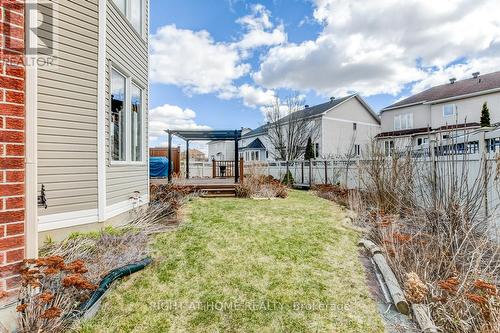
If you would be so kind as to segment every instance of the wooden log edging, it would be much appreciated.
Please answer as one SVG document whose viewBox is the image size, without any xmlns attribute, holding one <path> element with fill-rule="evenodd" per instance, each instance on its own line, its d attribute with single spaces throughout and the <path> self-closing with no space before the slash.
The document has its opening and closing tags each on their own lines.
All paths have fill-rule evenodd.
<svg viewBox="0 0 500 333">
<path fill-rule="evenodd" d="M 394 303 L 399 312 L 409 316 L 410 313 L 410 308 L 402 290 L 392 270 L 388 264 L 383 254 L 383 251 L 376 244 L 371 241 L 363 238 L 358 244 L 365 247 L 369 251 L 372 256 L 372 258 L 382 275 Z M 438 333 L 438 330 L 433 321 L 430 315 L 430 312 L 428 306 L 424 304 L 412 304 L 411 309 L 413 313 L 413 317 L 422 331 L 425 333 Z"/>
<path fill-rule="evenodd" d="M 410 307 L 400 286 L 392 270 L 389 266 L 381 250 L 377 245 L 370 241 L 363 238 L 359 243 L 365 247 L 371 254 L 373 259 L 382 275 L 386 284 L 392 299 L 398 311 L 403 314 L 408 315 L 410 314 Z"/>
<path fill-rule="evenodd" d="M 415 321 L 416 321 L 420 328 L 424 333 L 438 333 L 438 330 L 431 318 L 429 309 L 427 305 L 423 304 L 412 304 L 411 306 Z"/>
</svg>

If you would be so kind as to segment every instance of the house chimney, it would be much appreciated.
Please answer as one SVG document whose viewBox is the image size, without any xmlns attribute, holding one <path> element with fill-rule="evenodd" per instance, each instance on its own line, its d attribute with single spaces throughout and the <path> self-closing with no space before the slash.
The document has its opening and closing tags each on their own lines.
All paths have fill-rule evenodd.
<svg viewBox="0 0 500 333">
<path fill-rule="evenodd" d="M 479 77 L 480 73 L 481 72 L 475 72 L 473 73 L 472 74 L 473 78 L 476 79 Z"/>
<path fill-rule="evenodd" d="M 454 77 L 449 79 L 450 83 L 450 84 L 454 84 L 455 83 L 457 79 Z"/>
<path fill-rule="evenodd" d="M 335 99 L 335 97 L 330 97 L 330 101 L 333 102 Z"/>
</svg>

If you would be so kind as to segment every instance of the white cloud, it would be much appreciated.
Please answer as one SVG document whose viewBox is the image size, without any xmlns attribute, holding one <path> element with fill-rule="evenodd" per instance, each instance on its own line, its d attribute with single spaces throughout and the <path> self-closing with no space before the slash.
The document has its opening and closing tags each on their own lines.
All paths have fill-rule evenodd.
<svg viewBox="0 0 500 333">
<path fill-rule="evenodd" d="M 228 44 L 215 42 L 206 30 L 195 32 L 190 30 L 180 29 L 173 25 L 161 27 L 151 39 L 151 78 L 152 82 L 182 86 L 190 93 L 210 93 L 219 91 L 231 86 L 233 80 L 237 79 L 248 73 L 250 69 L 250 65 L 243 63 L 239 51 Z"/>
<path fill-rule="evenodd" d="M 273 104 L 276 94 L 273 90 L 255 86 L 250 85 L 245 83 L 245 84 L 238 86 L 240 87 L 233 86 L 221 91 L 218 95 L 219 98 L 228 100 L 229 99 L 241 98 L 244 105 L 253 108 L 260 106 L 267 106 Z"/>
<path fill-rule="evenodd" d="M 251 107 L 260 106 L 265 106 L 270 105 L 275 101 L 276 95 L 274 91 L 248 85 L 249 84 L 245 84 L 239 87 L 240 95 L 243 99 L 244 104 Z"/>
<path fill-rule="evenodd" d="M 238 19 L 237 23 L 243 27 L 243 31 L 237 41 L 229 43 L 215 41 L 207 30 L 195 31 L 178 28 L 174 25 L 162 26 L 151 38 L 151 79 L 154 83 L 173 84 L 181 87 L 189 94 L 199 94 L 216 93 L 220 98 L 239 95 L 234 93 L 239 89 L 234 86 L 234 81 L 248 74 L 251 69 L 251 65 L 245 62 L 252 49 L 277 45 L 286 42 L 287 37 L 282 24 L 275 26 L 271 19 L 271 13 L 262 5 L 251 5 L 251 14 Z"/>
<path fill-rule="evenodd" d="M 483 62 L 492 63 L 494 55 L 489 52 L 496 44 L 500 44 L 500 22 L 498 15 L 500 4 L 497 0 L 455 0 L 439 1 L 417 0 L 404 1 L 392 0 L 369 1 L 359 0 L 315 0 L 314 18 L 323 25 L 323 31 L 316 39 L 298 44 L 287 44 L 273 47 L 263 59 L 259 71 L 253 75 L 257 83 L 269 88 L 289 88 L 303 90 L 314 90 L 323 95 L 340 95 L 354 90 L 368 96 L 381 93 L 398 94 L 406 83 L 419 81 L 428 77 L 431 71 L 417 68 L 417 62 L 425 68 L 432 66 L 440 72 L 450 63 L 460 58 L 470 59 L 472 64 L 481 67 Z"/>
<path fill-rule="evenodd" d="M 243 49 L 251 49 L 263 46 L 267 46 L 278 45 L 286 42 L 287 38 L 283 24 L 281 24 L 275 27 L 271 20 L 271 15 L 270 11 L 266 9 L 266 7 L 260 4 L 251 5 L 251 14 L 238 19 L 236 22 L 240 24 L 247 30 L 240 41 L 235 44 L 236 47 Z"/>
<path fill-rule="evenodd" d="M 423 80 L 414 85 L 412 89 L 413 94 L 417 93 L 434 86 L 449 83 L 449 78 L 455 78 L 459 80 L 472 77 L 472 73 L 479 72 L 484 74 L 500 70 L 499 63 L 500 65 L 500 56 L 496 57 L 492 56 L 487 56 L 469 60 L 464 63 L 455 64 L 438 70 L 431 73 Z"/>
<path fill-rule="evenodd" d="M 174 105 L 164 104 L 149 111 L 149 133 L 150 139 L 154 144 L 160 138 L 166 136 L 165 130 L 170 129 L 200 130 L 206 129 L 210 129 L 210 126 L 200 125 L 195 122 L 196 114 L 193 110 L 187 108 L 185 109 Z"/>
</svg>

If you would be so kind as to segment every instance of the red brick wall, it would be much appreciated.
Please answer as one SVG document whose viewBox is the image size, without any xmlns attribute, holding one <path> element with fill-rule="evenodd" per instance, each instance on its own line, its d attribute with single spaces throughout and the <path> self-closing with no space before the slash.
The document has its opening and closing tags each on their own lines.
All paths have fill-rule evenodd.
<svg viewBox="0 0 500 333">
<path fill-rule="evenodd" d="M 0 66 L 0 297 L 0 305 L 11 301 L 16 294 L 19 280 L 17 270 L 24 257 L 24 214 L 25 200 L 24 196 L 25 134 L 24 82 L 25 71 L 21 61 L 23 56 L 24 38 L 24 6 L 22 0 L 0 0 L 0 37 L 1 41 L 0 48 L 1 59 Z"/>
</svg>

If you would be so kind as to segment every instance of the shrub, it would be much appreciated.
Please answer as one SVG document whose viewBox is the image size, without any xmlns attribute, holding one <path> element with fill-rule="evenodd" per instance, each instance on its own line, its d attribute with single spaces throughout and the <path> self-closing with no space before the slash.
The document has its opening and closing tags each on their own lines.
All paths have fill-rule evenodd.
<svg viewBox="0 0 500 333">
<path fill-rule="evenodd" d="M 337 185 L 324 184 L 322 185 L 315 185 L 312 189 L 318 196 L 328 200 L 333 201 L 345 207 L 349 207 L 349 200 L 351 191 L 344 187 Z"/>
<path fill-rule="evenodd" d="M 286 198 L 288 195 L 288 187 L 284 185 L 280 182 L 271 176 L 266 176 L 260 175 L 252 174 L 245 177 L 242 183 L 238 184 L 236 187 L 236 196 L 242 198 L 249 198 L 253 197 L 258 198 Z"/>
<path fill-rule="evenodd" d="M 383 248 L 390 265 L 411 302 L 429 305 L 433 320 L 443 332 L 497 332 L 500 325 L 500 301 L 498 281 L 500 274 L 500 249 L 497 242 L 489 237 L 490 218 L 482 214 L 484 193 L 483 181 L 491 176 L 489 171 L 482 168 L 474 176 L 462 161 L 468 157 L 449 157 L 432 167 L 429 160 L 420 160 L 418 164 L 411 157 L 401 158 L 396 155 L 388 158 L 376 153 L 362 167 L 361 179 L 364 192 L 359 197 L 358 221 L 371 229 L 368 236 Z M 463 186 L 465 179 L 476 179 L 471 185 Z"/>
<path fill-rule="evenodd" d="M 98 232 L 82 233 L 75 233 L 61 243 L 50 242 L 41 249 L 42 258 L 35 260 L 26 260 L 22 272 L 22 286 L 20 290 L 18 307 L 20 332 L 59 332 L 66 331 L 77 317 L 75 311 L 79 305 L 87 299 L 106 274 L 115 269 L 141 260 L 149 254 L 149 246 L 152 235 L 170 230 L 178 224 L 178 210 L 191 196 L 185 187 L 173 185 L 153 185 L 151 191 L 151 204 L 135 209 L 131 223 L 123 226 L 112 228 L 105 228 Z"/>
<path fill-rule="evenodd" d="M 71 316 L 64 316 L 75 311 L 79 303 L 85 301 L 98 286 L 90 282 L 86 276 L 87 271 L 84 261 L 76 260 L 67 264 L 61 256 L 51 256 L 32 260 L 25 260 L 21 272 L 22 284 L 19 296 L 19 302 L 16 309 L 19 315 L 19 328 L 21 332 L 62 332 L 67 330 L 71 323 Z"/>
<path fill-rule="evenodd" d="M 288 186 L 292 186 L 294 183 L 294 179 L 290 170 L 288 170 L 283 178 L 282 183 Z"/>
</svg>

